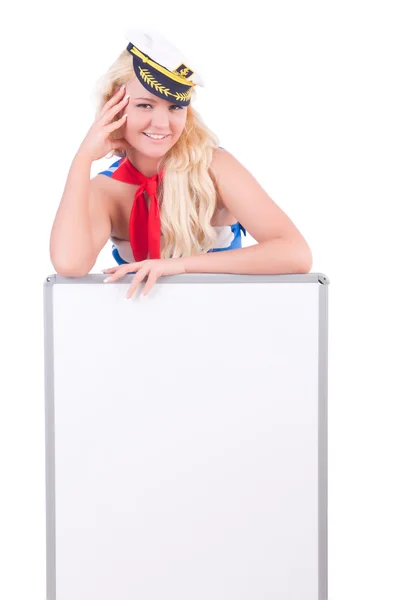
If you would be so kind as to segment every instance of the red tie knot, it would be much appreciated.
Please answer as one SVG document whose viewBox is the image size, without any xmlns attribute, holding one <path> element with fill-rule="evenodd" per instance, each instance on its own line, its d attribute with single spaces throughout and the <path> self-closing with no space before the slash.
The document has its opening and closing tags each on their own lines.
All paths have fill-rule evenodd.
<svg viewBox="0 0 397 600">
<path fill-rule="evenodd" d="M 157 190 L 158 185 L 157 182 L 157 177 L 156 179 L 150 180 L 147 182 L 146 189 L 148 196 L 153 196 Z"/>
</svg>

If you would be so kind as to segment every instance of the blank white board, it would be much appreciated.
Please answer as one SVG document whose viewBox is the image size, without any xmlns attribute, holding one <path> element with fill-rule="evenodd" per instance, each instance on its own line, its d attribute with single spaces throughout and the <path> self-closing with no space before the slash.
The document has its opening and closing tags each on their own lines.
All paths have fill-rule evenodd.
<svg viewBox="0 0 397 600">
<path fill-rule="evenodd" d="M 327 371 L 328 279 L 324 274 L 279 275 L 185 274 L 160 278 L 145 299 L 141 297 L 143 282 L 130 300 L 124 299 L 133 274 L 113 283 L 103 283 L 104 274 L 72 279 L 53 274 L 44 281 L 46 425 L 47 591 L 47 600 L 327 600 Z"/>
</svg>

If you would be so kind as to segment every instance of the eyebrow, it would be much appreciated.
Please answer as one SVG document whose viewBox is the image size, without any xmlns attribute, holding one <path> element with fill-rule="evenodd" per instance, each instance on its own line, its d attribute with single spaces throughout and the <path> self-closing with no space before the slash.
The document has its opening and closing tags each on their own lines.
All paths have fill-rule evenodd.
<svg viewBox="0 0 397 600">
<path fill-rule="evenodd" d="M 156 103 L 157 101 L 157 100 L 147 97 L 138 97 L 134 99 L 137 100 L 141 100 L 139 99 L 145 100 Z"/>
</svg>

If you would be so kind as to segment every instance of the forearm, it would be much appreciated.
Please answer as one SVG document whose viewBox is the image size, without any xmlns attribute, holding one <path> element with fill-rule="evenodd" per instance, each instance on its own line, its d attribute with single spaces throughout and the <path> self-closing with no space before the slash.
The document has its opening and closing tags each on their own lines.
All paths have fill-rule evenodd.
<svg viewBox="0 0 397 600">
<path fill-rule="evenodd" d="M 51 261 L 57 271 L 66 276 L 73 276 L 90 269 L 93 261 L 93 249 L 91 225 L 89 211 L 89 193 L 91 160 L 77 152 L 72 162 L 62 197 L 52 228 L 50 242 L 50 253 Z"/>
<path fill-rule="evenodd" d="M 196 273 L 200 272 L 209 273 L 256 274 L 309 273 L 312 265 L 312 258 L 310 249 L 302 239 L 293 239 L 277 238 L 265 242 L 261 242 L 248 247 L 181 258 L 186 273 Z"/>
</svg>

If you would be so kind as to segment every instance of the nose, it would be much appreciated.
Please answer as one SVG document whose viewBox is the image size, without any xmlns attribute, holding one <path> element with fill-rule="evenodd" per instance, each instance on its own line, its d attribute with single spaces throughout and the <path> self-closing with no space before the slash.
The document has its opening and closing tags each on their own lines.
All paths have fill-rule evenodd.
<svg viewBox="0 0 397 600">
<path fill-rule="evenodd" d="M 162 108 L 157 106 L 157 109 L 153 111 L 152 116 L 152 126 L 160 131 L 168 131 L 169 125 L 169 107 Z"/>
</svg>

